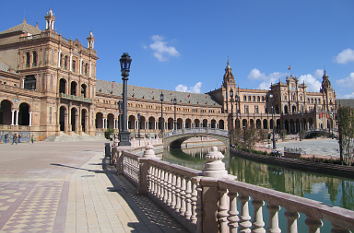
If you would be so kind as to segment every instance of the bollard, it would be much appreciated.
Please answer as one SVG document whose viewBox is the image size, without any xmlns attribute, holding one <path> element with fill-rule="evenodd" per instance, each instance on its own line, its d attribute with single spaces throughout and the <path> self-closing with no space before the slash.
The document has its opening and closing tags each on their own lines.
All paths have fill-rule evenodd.
<svg viewBox="0 0 354 233">
<path fill-rule="evenodd" d="M 228 174 L 225 168 L 225 164 L 222 160 L 225 156 L 214 146 L 212 149 L 205 157 L 207 160 L 202 171 L 203 176 L 211 177 L 216 178 L 225 178 L 229 175 Z"/>
<path fill-rule="evenodd" d="M 110 143 L 105 143 L 105 158 L 109 158 L 111 155 Z"/>
</svg>

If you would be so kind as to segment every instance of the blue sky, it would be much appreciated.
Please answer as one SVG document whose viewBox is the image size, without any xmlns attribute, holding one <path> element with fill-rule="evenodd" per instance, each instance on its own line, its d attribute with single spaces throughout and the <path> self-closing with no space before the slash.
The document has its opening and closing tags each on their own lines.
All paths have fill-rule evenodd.
<svg viewBox="0 0 354 233">
<path fill-rule="evenodd" d="M 24 16 L 30 24 L 39 23 L 40 28 L 44 28 L 44 15 L 51 7 L 56 17 L 56 31 L 67 38 L 78 39 L 85 45 L 88 32 L 92 31 L 96 37 L 95 48 L 100 58 L 97 67 L 97 78 L 107 80 L 121 82 L 119 67 L 119 57 L 124 52 L 129 52 L 133 59 L 129 84 L 174 90 L 198 91 L 205 92 L 220 87 L 228 56 L 237 82 L 243 88 L 268 88 L 271 82 L 283 80 L 288 73 L 288 65 L 293 66 L 290 72 L 306 82 L 311 90 L 318 89 L 323 69 L 327 70 L 338 97 L 354 98 L 354 0 L 225 0 L 155 0 L 145 1 L 141 0 L 119 1 L 55 1 L 51 0 L 41 1 L 19 1 L 15 0 L 4 3 L 0 17 L 0 30 L 4 30 L 22 22 Z"/>
</svg>

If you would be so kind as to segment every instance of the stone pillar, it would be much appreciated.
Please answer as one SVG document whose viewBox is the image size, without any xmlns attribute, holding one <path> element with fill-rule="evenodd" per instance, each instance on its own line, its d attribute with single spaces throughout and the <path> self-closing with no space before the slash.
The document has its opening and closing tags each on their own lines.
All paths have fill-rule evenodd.
<svg viewBox="0 0 354 233">
<path fill-rule="evenodd" d="M 15 123 L 15 110 L 11 110 L 12 114 L 11 121 L 11 125 L 14 125 Z"/>
<path fill-rule="evenodd" d="M 205 157 L 207 160 L 202 171 L 203 176 L 211 177 L 216 178 L 223 178 L 227 176 L 228 176 L 228 174 L 225 168 L 225 163 L 221 160 L 225 157 L 224 156 L 221 152 L 218 151 L 217 147 L 213 146 L 212 149 Z"/>
<path fill-rule="evenodd" d="M 17 109 L 16 114 L 16 118 L 15 125 L 18 125 L 19 121 L 19 112 Z"/>
<path fill-rule="evenodd" d="M 32 126 L 32 112 L 29 112 L 29 126 Z"/>
</svg>

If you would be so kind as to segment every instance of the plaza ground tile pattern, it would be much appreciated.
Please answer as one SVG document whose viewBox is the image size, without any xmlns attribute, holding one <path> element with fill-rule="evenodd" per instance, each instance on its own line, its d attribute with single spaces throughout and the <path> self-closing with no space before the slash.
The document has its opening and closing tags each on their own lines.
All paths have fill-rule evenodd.
<svg viewBox="0 0 354 233">
<path fill-rule="evenodd" d="M 12 146 L 0 145 L 0 233 L 55 232 L 55 233 L 66 232 L 70 233 L 129 232 L 187 232 L 184 228 L 173 220 L 170 216 L 158 208 L 146 197 L 137 195 L 135 188 L 123 177 L 117 176 L 115 168 L 102 164 L 103 143 L 98 143 L 94 146 L 83 143 L 81 145 L 91 147 L 84 150 L 79 144 L 74 146 L 69 144 L 67 149 L 63 149 L 64 143 L 54 143 L 49 145 L 39 144 L 34 146 L 26 145 Z M 14 164 L 14 160 L 23 159 L 23 163 L 16 172 L 10 169 Z M 33 158 L 17 153 L 24 150 L 36 154 Z M 75 153 L 79 157 L 70 158 L 69 153 Z M 33 166 L 37 169 L 34 173 Z M 49 146 L 51 150 L 45 150 Z M 42 156 L 40 151 L 45 152 Z M 84 155 L 85 150 L 88 154 Z"/>
</svg>

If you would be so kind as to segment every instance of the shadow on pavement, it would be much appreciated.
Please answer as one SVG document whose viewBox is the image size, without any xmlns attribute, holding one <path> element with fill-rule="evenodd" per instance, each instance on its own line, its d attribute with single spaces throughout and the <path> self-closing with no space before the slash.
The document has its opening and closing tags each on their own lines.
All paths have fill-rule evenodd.
<svg viewBox="0 0 354 233">
<path fill-rule="evenodd" d="M 140 222 L 129 222 L 128 225 L 134 229 L 132 232 L 188 232 L 185 228 L 173 219 L 170 215 L 159 208 L 146 196 L 140 195 L 137 194 L 136 189 L 126 178 L 120 175 L 117 175 L 117 171 L 115 167 L 107 165 L 104 158 L 101 166 L 110 180 L 113 186 L 114 187 L 107 187 L 107 192 L 116 192 L 120 194 L 124 199 L 137 217 Z"/>
<path fill-rule="evenodd" d="M 62 164 L 54 163 L 50 163 L 51 166 L 56 166 L 68 168 L 79 170 L 82 170 L 90 172 L 99 173 L 105 173 L 104 171 L 98 170 L 87 169 L 76 167 L 71 166 Z M 95 165 L 102 165 L 100 164 L 92 164 Z"/>
</svg>

